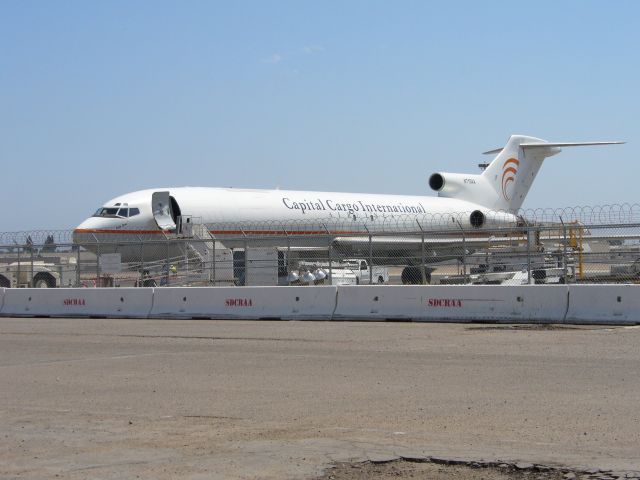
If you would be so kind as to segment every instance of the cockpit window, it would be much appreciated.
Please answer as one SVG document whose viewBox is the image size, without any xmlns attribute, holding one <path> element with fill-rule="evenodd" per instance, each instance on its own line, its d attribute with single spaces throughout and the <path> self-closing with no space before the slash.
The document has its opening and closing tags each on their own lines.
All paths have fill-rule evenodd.
<svg viewBox="0 0 640 480">
<path fill-rule="evenodd" d="M 128 208 L 124 207 L 120 208 L 116 207 L 101 207 L 94 213 L 93 217 L 115 217 L 126 218 L 134 216 L 139 214 L 140 212 L 139 208 Z"/>
<path fill-rule="evenodd" d="M 94 216 L 101 217 L 110 217 L 117 216 L 118 211 L 118 207 L 114 208 L 106 207 L 108 208 L 102 208 L 98 209 L 94 215 Z"/>
</svg>

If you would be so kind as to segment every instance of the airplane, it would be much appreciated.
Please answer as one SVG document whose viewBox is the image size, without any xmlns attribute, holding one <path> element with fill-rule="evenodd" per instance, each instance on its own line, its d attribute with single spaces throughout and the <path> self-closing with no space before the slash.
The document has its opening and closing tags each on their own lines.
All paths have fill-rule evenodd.
<svg viewBox="0 0 640 480">
<path fill-rule="evenodd" d="M 283 237 L 287 238 L 286 245 L 313 248 L 331 245 L 338 252 L 349 257 L 373 255 L 382 262 L 398 265 L 403 257 L 406 264 L 432 263 L 458 257 L 473 247 L 472 236 L 498 228 L 512 228 L 523 223 L 517 214 L 545 158 L 555 155 L 564 147 L 620 144 L 625 142 L 550 142 L 531 136 L 512 135 L 504 147 L 483 153 L 497 155 L 480 175 L 438 172 L 431 175 L 428 184 L 438 196 L 417 196 L 305 191 L 189 187 L 148 189 L 125 194 L 110 200 L 73 230 L 74 242 L 96 253 L 120 252 L 123 262 L 159 260 L 184 253 L 184 243 L 166 241 L 179 236 L 197 218 L 211 236 L 228 248 L 242 248 L 246 237 L 259 238 L 261 245 L 283 246 Z M 470 238 L 463 247 L 460 232 Z M 425 235 L 428 239 L 427 259 L 424 252 Z M 451 236 L 440 235 L 446 229 L 453 231 Z"/>
</svg>

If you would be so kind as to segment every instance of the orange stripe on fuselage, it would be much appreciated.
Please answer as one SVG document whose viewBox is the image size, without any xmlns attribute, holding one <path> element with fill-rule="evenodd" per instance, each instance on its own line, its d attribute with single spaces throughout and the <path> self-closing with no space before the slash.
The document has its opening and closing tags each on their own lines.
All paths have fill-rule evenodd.
<svg viewBox="0 0 640 480">
<path fill-rule="evenodd" d="M 216 235 L 240 235 L 244 234 L 253 235 L 322 235 L 330 234 L 331 235 L 348 234 L 366 234 L 366 232 L 360 231 L 337 231 L 315 230 L 287 231 L 289 230 L 211 230 L 210 233 Z"/>
<path fill-rule="evenodd" d="M 360 231 L 336 231 L 316 230 L 301 230 L 297 231 L 279 230 L 211 230 L 210 233 L 216 235 L 280 235 L 284 234 L 289 235 L 322 235 L 326 234 L 337 235 L 342 234 L 346 235 L 351 234 L 366 234 L 366 232 Z M 164 232 L 160 230 L 131 230 L 109 229 L 75 229 L 73 233 L 104 234 L 119 234 L 123 235 L 130 234 L 154 234 L 171 233 L 168 231 Z"/>
<path fill-rule="evenodd" d="M 169 231 L 165 232 L 158 230 L 121 230 L 99 229 L 75 229 L 73 233 L 87 233 L 126 234 L 154 234 L 170 233 Z M 284 234 L 285 230 L 251 230 L 247 231 L 239 230 L 211 230 L 209 233 L 219 235 L 239 235 L 243 234 L 256 235 L 269 235 L 274 236 Z M 343 231 L 305 230 L 299 231 L 286 231 L 287 236 L 288 235 L 368 235 L 366 232 L 358 231 Z M 483 237 L 487 233 L 480 232 L 466 232 L 466 237 Z M 445 238 L 460 238 L 457 233 L 446 234 L 438 235 L 438 237 Z M 412 232 L 398 232 L 404 235 L 412 235 Z M 517 232 L 509 235 L 515 235 L 520 234 Z M 507 181 L 514 181 L 510 177 Z"/>
<path fill-rule="evenodd" d="M 276 236 L 285 234 L 288 235 L 369 235 L 364 231 L 337 231 L 315 230 L 300 230 L 296 231 L 274 230 L 211 230 L 210 233 L 216 235 L 267 235 Z M 160 230 L 131 230 L 97 229 L 75 229 L 73 233 L 87 233 L 123 235 L 130 234 L 154 234 L 171 233 L 168 231 L 164 232 Z M 510 177 L 507 181 L 514 181 Z M 401 232 L 406 234 L 408 232 Z"/>
<path fill-rule="evenodd" d="M 111 234 L 160 234 L 165 233 L 161 230 L 131 230 L 109 229 L 75 229 L 73 233 L 88 233 Z"/>
</svg>

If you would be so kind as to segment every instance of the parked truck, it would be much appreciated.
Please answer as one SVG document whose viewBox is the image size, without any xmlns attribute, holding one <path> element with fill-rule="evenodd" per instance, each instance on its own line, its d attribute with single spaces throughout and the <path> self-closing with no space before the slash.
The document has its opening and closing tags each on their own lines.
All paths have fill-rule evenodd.
<svg viewBox="0 0 640 480">
<path fill-rule="evenodd" d="M 370 280 L 375 284 L 385 284 L 389 282 L 389 270 L 385 267 L 374 266 L 371 270 L 367 261 L 363 259 L 344 259 L 331 262 L 331 269 L 329 269 L 329 265 L 326 261 L 322 262 L 300 262 L 300 267 L 307 267 L 320 268 L 327 272 L 332 271 L 334 278 L 333 284 L 339 285 L 346 284 L 365 285 L 370 284 Z"/>
<path fill-rule="evenodd" d="M 345 259 L 340 262 L 340 265 L 353 271 L 356 277 L 356 283 L 361 285 L 372 284 L 387 284 L 389 281 L 389 272 L 386 267 L 378 266 L 370 267 L 366 259 Z"/>
</svg>

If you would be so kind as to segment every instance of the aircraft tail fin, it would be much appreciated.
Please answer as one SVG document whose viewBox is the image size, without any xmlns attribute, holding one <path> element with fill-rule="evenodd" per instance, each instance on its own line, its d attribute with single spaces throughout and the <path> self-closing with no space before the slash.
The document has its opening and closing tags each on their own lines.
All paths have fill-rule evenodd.
<svg viewBox="0 0 640 480">
<path fill-rule="evenodd" d="M 439 196 L 453 198 L 474 203 L 496 211 L 515 212 L 520 209 L 529 190 L 545 158 L 561 153 L 561 147 L 585 146 L 621 144 L 626 142 L 550 142 L 534 137 L 519 135 L 512 135 L 504 147 L 484 152 L 486 154 L 497 154 L 481 175 L 447 173 L 441 172 L 432 174 L 429 180 L 430 187 L 437 192 Z"/>
<path fill-rule="evenodd" d="M 484 181 L 492 187 L 496 194 L 493 199 L 483 203 L 490 209 L 514 212 L 520 208 L 545 158 L 561 153 L 561 147 L 584 146 L 620 144 L 625 142 L 564 142 L 552 143 L 538 138 L 520 135 L 512 135 L 504 147 L 486 152 L 485 154 L 498 154 L 481 175 Z"/>
</svg>

